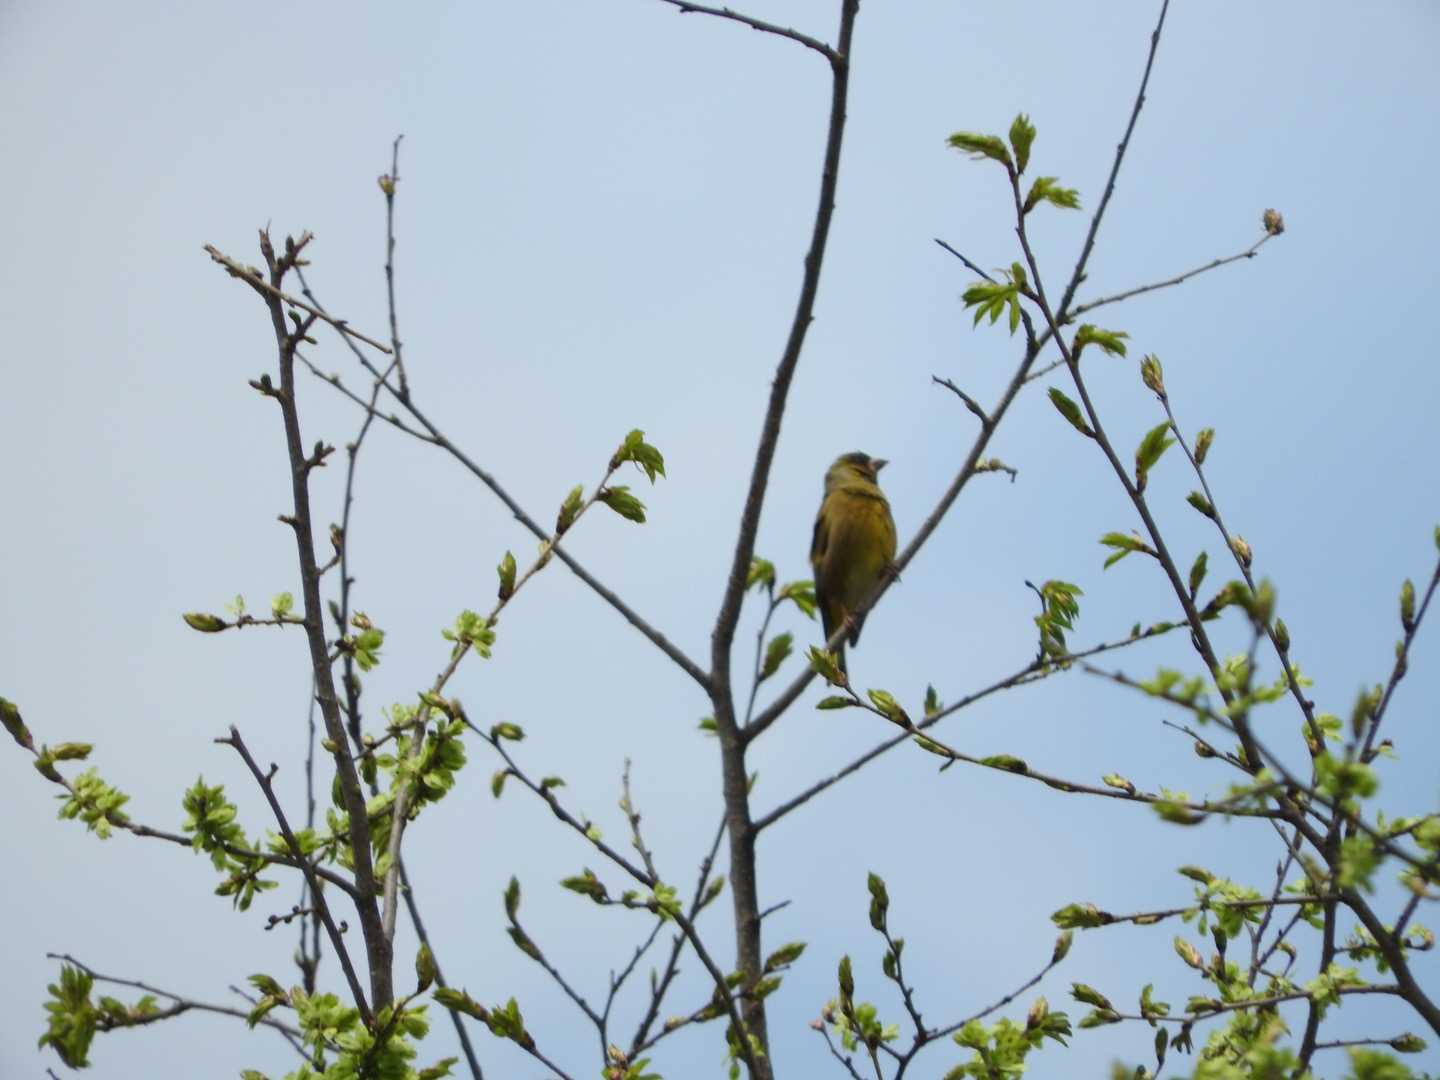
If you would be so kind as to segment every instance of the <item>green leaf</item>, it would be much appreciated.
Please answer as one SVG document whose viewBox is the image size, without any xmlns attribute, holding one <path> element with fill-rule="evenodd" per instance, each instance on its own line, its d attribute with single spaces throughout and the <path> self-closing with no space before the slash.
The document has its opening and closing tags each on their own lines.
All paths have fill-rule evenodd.
<svg viewBox="0 0 1440 1080">
<path fill-rule="evenodd" d="M 1133 783 L 1121 775 L 1112 773 L 1102 777 L 1102 781 L 1108 786 L 1115 789 L 1124 791 L 1128 794 L 1133 795 L 1136 793 L 1136 788 Z"/>
<path fill-rule="evenodd" d="M 1114 921 L 1114 917 L 1108 913 L 1100 910 L 1092 903 L 1074 903 L 1061 908 L 1052 914 L 1051 919 L 1058 927 L 1065 930 L 1101 927 Z"/>
<path fill-rule="evenodd" d="M 1061 414 L 1077 431 L 1089 438 L 1095 438 L 1094 433 L 1085 420 L 1078 405 L 1057 387 L 1050 387 L 1048 391 L 1049 398 Z"/>
<path fill-rule="evenodd" d="M 271 607 L 272 615 L 277 619 L 289 615 L 293 608 L 294 600 L 293 594 L 287 591 L 278 594 L 271 600 Z"/>
<path fill-rule="evenodd" d="M 517 570 L 517 564 L 513 553 L 507 550 L 497 568 L 497 573 L 499 578 L 498 599 L 502 601 L 507 600 L 514 594 Z"/>
<path fill-rule="evenodd" d="M 903 726 L 909 726 L 910 722 L 906 713 L 893 696 L 887 691 L 879 689 L 869 689 L 866 694 L 876 709 L 888 719 Z"/>
<path fill-rule="evenodd" d="M 812 645 L 807 652 L 807 657 L 813 670 L 823 678 L 831 685 L 840 686 L 848 686 L 848 678 L 839 670 L 837 655 Z"/>
<path fill-rule="evenodd" d="M 521 896 L 520 886 L 516 877 L 512 876 L 504 893 L 504 904 L 507 917 L 513 921 L 516 916 Z"/>
<path fill-rule="evenodd" d="M 926 718 L 932 717 L 939 713 L 943 706 L 933 685 L 927 685 L 923 707 Z"/>
<path fill-rule="evenodd" d="M 1062 187 L 1057 177 L 1043 176 L 1035 179 L 1025 198 L 1021 211 L 1026 215 L 1042 202 L 1064 209 L 1079 209 L 1081 204 L 1077 189 Z"/>
<path fill-rule="evenodd" d="M 217 633 L 227 628 L 228 624 L 216 615 L 205 613 L 185 613 L 182 617 L 191 628 L 202 633 Z"/>
<path fill-rule="evenodd" d="M 1013 147 L 1017 173 L 1023 173 L 1028 165 L 1032 145 L 1036 136 L 1036 129 L 1024 113 L 1017 115 L 1013 122 L 1009 133 L 1010 143 Z"/>
<path fill-rule="evenodd" d="M 1101 1009 L 1113 1011 L 1113 1007 L 1108 998 L 1087 984 L 1074 982 L 1071 991 L 1072 997 L 1079 1002 Z"/>
<path fill-rule="evenodd" d="M 1108 568 L 1132 552 L 1139 552 L 1152 555 L 1157 554 L 1138 535 L 1115 532 L 1103 534 L 1099 541 L 1101 545 L 1114 549 L 1114 553 L 1105 560 L 1104 569 Z"/>
<path fill-rule="evenodd" d="M 767 957 L 764 966 L 764 972 L 768 973 L 788 967 L 794 963 L 805 951 L 806 944 L 802 942 L 794 942 L 782 946 Z"/>
<path fill-rule="evenodd" d="M 776 572 L 774 564 L 767 560 L 757 557 L 752 557 L 750 566 L 747 574 L 746 589 L 757 587 L 772 589 L 776 582 Z"/>
<path fill-rule="evenodd" d="M 815 707 L 819 710 L 832 710 L 851 707 L 857 704 L 851 698 L 835 695 L 824 697 Z"/>
<path fill-rule="evenodd" d="M 1019 269 L 1018 264 L 1007 273 L 1009 280 L 1000 282 L 982 281 L 973 283 L 962 294 L 962 302 L 966 308 L 975 307 L 973 325 L 977 325 L 987 314 L 992 325 L 1008 310 L 1010 315 L 1009 322 L 1010 333 L 1014 333 L 1020 321 L 1020 311 L 1019 304 L 1020 286 L 1016 281 L 1023 282 L 1023 269 L 1017 278 L 1013 270 Z"/>
<path fill-rule="evenodd" d="M 428 944 L 421 943 L 415 959 L 415 970 L 417 978 L 417 993 L 423 993 L 434 983 L 437 972 L 437 966 L 432 952 Z"/>
<path fill-rule="evenodd" d="M 624 518 L 637 523 L 644 523 L 646 519 L 644 504 L 632 494 L 627 486 L 618 485 L 604 487 L 598 495 L 598 499 Z"/>
<path fill-rule="evenodd" d="M 995 754 L 981 759 L 980 763 L 987 766 L 1022 775 L 1028 773 L 1028 767 L 1022 759 L 1008 754 Z"/>
<path fill-rule="evenodd" d="M 1202 550 L 1195 559 L 1190 571 L 1188 580 L 1190 596 L 1194 598 L 1207 573 L 1208 556 L 1206 552 Z"/>
<path fill-rule="evenodd" d="M 1143 384 L 1163 399 L 1166 394 L 1163 379 L 1163 370 L 1159 360 L 1154 354 L 1148 354 L 1142 359 L 1140 368 Z"/>
<path fill-rule="evenodd" d="M 1407 633 L 1414 629 L 1415 605 L 1415 588 L 1413 582 L 1407 578 L 1403 583 L 1400 596 L 1400 614 L 1402 626 Z"/>
<path fill-rule="evenodd" d="M 16 742 L 23 748 L 33 750 L 33 737 L 24 723 L 17 705 L 0 696 L 0 723 Z"/>
<path fill-rule="evenodd" d="M 1083 324 L 1077 330 L 1072 345 L 1072 356 L 1077 358 L 1082 350 L 1088 345 L 1094 344 L 1111 356 L 1125 356 L 1127 351 L 1124 341 L 1129 337 L 1128 333 L 1103 330 L 1091 324 Z"/>
<path fill-rule="evenodd" d="M 625 462 L 632 462 L 645 473 L 653 485 L 657 475 L 665 476 L 664 460 L 660 451 L 652 445 L 645 442 L 643 430 L 635 429 L 628 433 L 624 441 L 611 460 L 611 468 L 615 469 Z"/>
<path fill-rule="evenodd" d="M 787 632 L 776 636 L 769 643 L 766 649 L 759 679 L 763 681 L 775 674 L 783 663 L 793 652 L 793 634 Z"/>
<path fill-rule="evenodd" d="M 1003 141 L 998 136 L 968 132 L 955 132 L 947 140 L 949 146 L 977 159 L 987 158 L 1005 164 L 1007 168 L 1011 166 L 1011 157 Z"/>
<path fill-rule="evenodd" d="M 807 580 L 800 580 L 784 584 L 777 594 L 777 601 L 790 600 L 808 618 L 813 620 L 816 614 L 817 606 L 817 600 L 813 581 Z"/>
<path fill-rule="evenodd" d="M 583 485 L 576 485 L 567 495 L 558 513 L 555 530 L 556 536 L 561 536 L 570 528 L 579 512 L 583 503 Z"/>
<path fill-rule="evenodd" d="M 888 891 L 882 878 L 873 872 L 869 872 L 867 876 L 867 888 L 871 897 L 869 917 L 872 928 L 882 933 L 886 928 L 886 918 L 889 904 Z"/>
<path fill-rule="evenodd" d="M 587 896 L 597 903 L 604 903 L 608 901 L 608 894 L 603 884 L 590 869 L 585 868 L 580 875 L 562 879 L 561 883 L 562 887 L 583 896 Z"/>
<path fill-rule="evenodd" d="M 453 1011 L 461 1012 L 483 1022 L 488 1022 L 490 1014 L 488 1010 L 475 1001 L 467 992 L 450 987 L 436 988 L 433 994 L 434 999 L 443 1006 Z"/>
<path fill-rule="evenodd" d="M 1200 491 L 1192 491 L 1186 498 L 1187 502 L 1195 509 L 1207 518 L 1214 520 L 1216 515 L 1213 507 L 1205 496 Z"/>
<path fill-rule="evenodd" d="M 1169 436 L 1170 425 L 1168 420 L 1147 431 L 1135 453 L 1135 468 L 1136 484 L 1139 491 L 1143 492 L 1146 486 L 1149 470 L 1155 466 L 1167 448 L 1174 444 L 1175 439 Z"/>
<path fill-rule="evenodd" d="M 490 786 L 492 796 L 498 799 L 502 793 L 506 781 L 511 771 L 507 768 L 498 771 L 493 774 Z"/>
</svg>

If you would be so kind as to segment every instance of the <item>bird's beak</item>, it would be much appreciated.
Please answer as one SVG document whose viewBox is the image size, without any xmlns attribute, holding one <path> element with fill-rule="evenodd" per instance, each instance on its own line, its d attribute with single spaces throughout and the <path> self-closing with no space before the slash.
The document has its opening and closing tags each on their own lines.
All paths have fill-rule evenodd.
<svg viewBox="0 0 1440 1080">
<path fill-rule="evenodd" d="M 878 474 L 881 469 L 888 464 L 888 459 L 872 459 L 871 464 L 874 472 Z"/>
</svg>

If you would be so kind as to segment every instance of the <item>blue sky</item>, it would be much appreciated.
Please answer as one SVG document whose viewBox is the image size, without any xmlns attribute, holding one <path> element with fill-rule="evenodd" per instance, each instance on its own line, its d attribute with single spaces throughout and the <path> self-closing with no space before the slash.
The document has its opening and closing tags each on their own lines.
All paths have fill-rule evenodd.
<svg viewBox="0 0 1440 1080">
<path fill-rule="evenodd" d="M 574 533 L 570 550 L 695 658 L 704 658 L 771 376 L 793 308 L 813 207 L 829 88 L 824 62 L 792 44 L 643 0 L 531 0 L 526 5 L 63 6 L 12 0 L 0 12 L 0 135 L 12 158 L 0 181 L 0 317 L 7 329 L 0 421 L 6 552 L 0 566 L 0 692 L 20 703 L 39 740 L 95 742 L 94 763 L 144 823 L 178 827 L 181 791 L 201 773 L 240 801 L 252 833 L 269 823 L 239 760 L 211 740 L 236 723 L 299 809 L 307 675 L 298 635 L 194 635 L 177 614 L 296 589 L 279 418 L 245 384 L 274 363 L 263 309 L 202 254 L 204 242 L 256 262 L 255 229 L 316 233 L 312 280 L 326 304 L 374 333 L 384 329 L 382 172 L 400 132 L 399 313 L 416 395 L 441 426 L 543 521 L 573 483 L 593 481 L 624 432 L 640 426 L 668 460 L 644 528 L 598 514 Z M 1389 673 L 1400 581 L 1433 569 L 1439 384 L 1426 317 L 1437 291 L 1435 4 L 1178 3 L 1173 8 L 1140 126 L 1082 297 L 1162 278 L 1252 244 L 1265 206 L 1282 209 L 1290 230 L 1251 260 L 1096 316 L 1161 358 L 1180 423 L 1218 429 L 1208 471 L 1228 521 L 1252 543 L 1323 709 L 1346 715 L 1357 690 Z M 791 396 L 757 550 L 801 578 L 823 469 L 836 454 L 859 447 L 894 462 L 884 475 L 903 544 L 949 481 L 974 436 L 974 419 L 930 378 L 938 373 L 992 402 L 1018 355 L 1001 328 L 973 331 L 957 297 L 971 278 L 931 240 L 942 237 L 988 268 L 1016 256 L 1002 175 L 944 147 L 954 129 L 1003 131 L 1021 110 L 1039 127 L 1032 171 L 1058 175 L 1093 207 L 1133 97 L 1157 5 L 1117 0 L 1101 4 L 866 4 L 860 18 L 838 213 L 810 339 Z M 792 902 L 767 923 L 766 943 L 810 942 L 771 1013 L 782 1075 L 839 1075 L 806 1025 L 830 995 L 839 954 L 854 954 L 861 993 L 899 1020 L 866 919 L 865 871 L 884 874 L 927 1020 L 957 1019 L 1015 987 L 1049 956 L 1052 910 L 1077 899 L 1124 911 L 1184 902 L 1184 862 L 1265 886 L 1278 848 L 1254 823 L 1166 830 L 1147 816 L 899 751 L 762 839 L 761 903 Z M 869 623 L 851 672 L 915 705 L 929 682 L 949 701 L 1022 666 L 1033 653 L 1031 579 L 1065 578 L 1086 589 L 1078 645 L 1174 615 L 1163 579 L 1137 558 L 1102 573 L 1098 535 L 1139 524 L 1103 460 L 1056 417 L 1039 383 L 1021 397 L 992 447 L 1020 476 L 978 478 Z M 568 801 L 623 838 L 616 800 L 626 757 L 662 873 L 687 888 L 720 809 L 715 745 L 695 730 L 707 703 L 693 685 L 557 564 L 506 612 L 494 660 L 465 667 L 455 688 L 474 717 L 524 725 L 523 764 L 566 777 Z M 257 969 L 290 980 L 291 935 L 262 930 L 267 907 L 233 915 L 204 860 L 124 836 L 102 843 L 54 817 L 51 791 L 19 753 L 0 754 L 8 876 L 0 917 L 13 932 L 0 1008 L 0 1075 L 37 1075 L 47 950 L 71 952 L 98 969 L 218 1002 Z M 637 918 L 592 908 L 552 884 L 596 858 L 516 790 L 492 801 L 480 746 L 462 786 L 414 830 L 409 862 L 447 974 L 484 1001 L 516 994 L 539 1040 L 579 1076 L 595 1074 L 592 1030 L 503 936 L 500 891 L 512 872 L 524 883 L 526 928 L 595 997 L 647 928 Z M 493 595 L 495 562 L 534 546 L 491 496 L 437 452 L 377 429 L 364 449 L 353 539 L 358 603 L 388 631 L 383 664 L 365 685 L 369 708 L 409 699 L 445 661 L 439 628 Z M 1118 770 L 1142 785 L 1219 791 L 1229 778 L 1198 761 L 1154 706 L 1075 674 L 985 702 L 940 730 L 967 753 L 1009 752 L 1076 780 Z M 97 1042 L 95 1076 L 222 1075 L 293 1067 L 285 1044 L 223 1019 L 192 1017 Z M 1161 928 L 1093 931 L 1041 989 L 1058 1009 L 1074 979 L 1128 1002 L 1148 980 L 1172 1002 L 1196 991 Z M 770 806 L 887 734 L 859 715 L 813 712 L 814 690 L 756 751 L 758 806 Z M 1385 810 L 1418 814 L 1436 806 L 1437 635 L 1428 628 L 1389 720 L 1401 757 L 1382 774 Z M 1160 418 L 1131 361 L 1091 360 L 1091 381 L 1122 454 Z M 1222 551 L 1183 498 L 1193 485 L 1173 453 L 1151 477 L 1151 499 L 1180 558 Z M 1099 1075 L 1112 1057 L 1143 1060 L 1148 1032 L 1122 1027 L 1035 1058 L 1032 1076 Z M 1036 214 L 1036 250 L 1050 282 L 1067 274 L 1089 216 Z M 314 380 L 302 385 L 306 435 L 344 445 L 358 425 L 353 409 Z M 656 1060 L 668 1077 L 721 1074 L 719 1035 L 680 1034 Z M 767 0 L 752 13 L 829 38 L 837 3 Z M 1350 1005 L 1335 1017 L 1336 1037 L 1397 1033 L 1417 1023 L 1386 1007 Z M 1196 662 L 1179 639 L 1119 655 L 1132 675 Z M 488 1076 L 540 1076 L 533 1063 L 479 1032 Z M 338 514 L 341 470 L 317 476 L 317 518 Z M 692 963 L 667 1011 L 693 1009 L 708 991 Z M 1298 753 L 1297 717 L 1282 704 L 1261 724 Z M 316 363 L 354 377 L 349 355 L 323 337 Z M 709 916 L 708 937 L 728 960 L 725 902 Z M 808 643 L 819 631 L 787 612 L 783 626 Z M 937 1048 L 922 1076 L 960 1060 Z"/>
</svg>

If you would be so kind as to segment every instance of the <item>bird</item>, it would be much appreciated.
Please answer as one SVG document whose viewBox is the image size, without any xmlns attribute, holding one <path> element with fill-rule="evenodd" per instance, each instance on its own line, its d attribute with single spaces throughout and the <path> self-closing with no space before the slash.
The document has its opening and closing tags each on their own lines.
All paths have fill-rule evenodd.
<svg viewBox="0 0 1440 1080">
<path fill-rule="evenodd" d="M 826 472 L 822 502 L 815 522 L 810 558 L 814 573 L 816 597 L 827 642 L 843 625 L 848 627 L 847 643 L 857 645 L 865 616 L 855 610 L 869 598 L 884 576 L 893 572 L 898 537 L 890 507 L 878 484 L 877 474 L 888 462 L 857 451 L 840 455 Z M 848 675 L 843 641 L 837 651 L 838 667 Z"/>
</svg>

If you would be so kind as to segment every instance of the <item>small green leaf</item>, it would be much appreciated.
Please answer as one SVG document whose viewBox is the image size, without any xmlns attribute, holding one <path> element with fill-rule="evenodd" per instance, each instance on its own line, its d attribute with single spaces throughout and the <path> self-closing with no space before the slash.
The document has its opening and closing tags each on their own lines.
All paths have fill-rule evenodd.
<svg viewBox="0 0 1440 1080">
<path fill-rule="evenodd" d="M 278 619 L 289 615 L 293 608 L 294 600 L 292 593 L 286 591 L 278 594 L 271 600 L 271 607 L 272 615 Z"/>
<path fill-rule="evenodd" d="M 833 710 L 855 706 L 856 702 L 851 698 L 835 695 L 831 695 L 822 699 L 816 706 L 817 710 Z"/>
<path fill-rule="evenodd" d="M 767 588 L 773 588 L 776 581 L 776 572 L 774 564 L 767 560 L 757 557 L 752 557 L 750 567 L 747 574 L 746 589 L 758 587 Z"/>
<path fill-rule="evenodd" d="M 1048 391 L 1050 399 L 1060 413 L 1077 431 L 1089 438 L 1095 438 L 1094 433 L 1085 420 L 1078 405 L 1057 387 L 1051 387 Z"/>
<path fill-rule="evenodd" d="M 887 691 L 879 689 L 869 689 L 866 694 L 876 709 L 888 719 L 903 726 L 909 726 L 910 722 L 905 710 L 901 707 L 892 694 Z"/>
<path fill-rule="evenodd" d="M 1192 491 L 1185 500 L 1195 509 L 1207 518 L 1215 520 L 1215 511 L 1207 498 L 1200 491 Z"/>
<path fill-rule="evenodd" d="M 1104 569 L 1108 568 L 1132 552 L 1138 552 L 1155 555 L 1154 551 L 1136 534 L 1125 534 L 1117 532 L 1110 532 L 1102 536 L 1099 541 L 1101 545 L 1114 549 L 1114 553 L 1105 560 Z"/>
<path fill-rule="evenodd" d="M 1057 177 L 1049 176 L 1037 177 L 1027 194 L 1022 207 L 1022 212 L 1028 214 L 1043 201 L 1062 209 L 1079 209 L 1081 205 L 1078 190 L 1061 186 Z"/>
<path fill-rule="evenodd" d="M 514 594 L 517 571 L 517 564 L 513 553 L 507 550 L 497 568 L 497 573 L 499 578 L 498 599 L 505 602 Z"/>
<path fill-rule="evenodd" d="M 1143 383 L 1161 398 L 1165 398 L 1165 389 L 1163 379 L 1163 369 L 1157 356 L 1148 353 L 1141 361 L 1140 369 Z"/>
<path fill-rule="evenodd" d="M 502 793 L 504 785 L 510 773 L 509 768 L 496 771 L 492 776 L 490 788 L 492 792 L 492 796 L 498 799 Z"/>
<path fill-rule="evenodd" d="M 1208 555 L 1203 549 L 1197 556 L 1192 565 L 1188 579 L 1189 591 L 1192 601 L 1195 596 L 1207 573 Z"/>
<path fill-rule="evenodd" d="M 1077 903 L 1065 906 L 1052 914 L 1051 919 L 1060 929 L 1067 930 L 1098 927 L 1110 924 L 1115 919 L 1112 915 L 1099 909 L 1092 903 Z"/>
<path fill-rule="evenodd" d="M 1125 356 L 1127 350 L 1124 341 L 1130 336 L 1125 332 L 1118 332 L 1101 329 L 1089 324 L 1082 324 L 1076 332 L 1072 346 L 1072 355 L 1077 358 L 1082 350 L 1088 345 L 1094 344 L 1111 356 Z"/>
<path fill-rule="evenodd" d="M 512 876 L 504 893 L 504 904 L 507 917 L 513 921 L 516 916 L 521 896 L 520 886 L 516 877 Z"/>
<path fill-rule="evenodd" d="M 1214 428 L 1206 427 L 1198 431 L 1194 453 L 1195 460 L 1197 465 L 1203 464 L 1214 438 Z"/>
<path fill-rule="evenodd" d="M 191 628 L 202 633 L 214 633 L 222 631 L 227 628 L 228 624 L 216 615 L 205 613 L 185 613 L 182 617 Z"/>
<path fill-rule="evenodd" d="M 437 971 L 436 963 L 432 952 L 428 944 L 422 943 L 415 958 L 415 968 L 417 979 L 417 993 L 423 993 L 434 983 Z"/>
<path fill-rule="evenodd" d="M 829 652 L 813 645 L 807 652 L 807 657 L 813 670 L 823 678 L 831 685 L 840 686 L 848 686 L 848 680 L 844 673 L 839 670 L 837 654 Z"/>
<path fill-rule="evenodd" d="M 1413 582 L 1407 578 L 1403 583 L 1400 596 L 1400 615 L 1403 629 L 1408 633 L 1414 629 L 1415 623 L 1414 619 L 1415 613 L 1415 588 Z"/>
<path fill-rule="evenodd" d="M 1028 165 L 1032 145 L 1036 136 L 1036 129 L 1024 113 L 1017 115 L 1013 122 L 1009 133 L 1010 143 L 1013 149 L 1017 173 L 1023 173 Z"/>
<path fill-rule="evenodd" d="M 996 754 L 981 759 L 980 764 L 1018 774 L 1028 774 L 1028 767 L 1022 759 L 1008 754 Z"/>
<path fill-rule="evenodd" d="M 787 600 L 793 602 L 798 609 L 809 618 L 813 620 L 817 609 L 817 602 L 813 580 L 800 580 L 785 584 L 778 591 L 776 595 L 777 602 Z"/>
<path fill-rule="evenodd" d="M 1124 791 L 1130 795 L 1136 794 L 1136 788 L 1133 783 L 1121 775 L 1112 773 L 1102 777 L 1103 782 L 1108 786 L 1115 789 Z"/>
<path fill-rule="evenodd" d="M 583 503 L 583 485 L 576 485 L 567 495 L 558 513 L 555 530 L 556 536 L 561 536 L 570 528 L 579 512 Z"/>
<path fill-rule="evenodd" d="M 1004 143 L 998 136 L 967 132 L 956 132 L 947 139 L 948 145 L 976 159 L 988 158 L 1004 164 L 1008 168 L 1011 164 L 1011 156 Z"/>
<path fill-rule="evenodd" d="M 1158 461 L 1168 447 L 1174 444 L 1175 439 L 1169 436 L 1170 425 L 1168 420 L 1148 431 L 1135 452 L 1135 469 L 1136 485 L 1139 491 L 1144 492 L 1146 485 L 1149 471 Z"/>
<path fill-rule="evenodd" d="M 616 469 L 624 462 L 632 462 L 644 472 L 653 485 L 657 475 L 665 477 L 665 470 L 663 456 L 657 448 L 645 442 L 643 430 L 635 429 L 628 433 L 624 441 L 611 460 L 611 468 Z"/>
<path fill-rule="evenodd" d="M 766 649 L 759 679 L 763 681 L 775 674 L 783 663 L 793 652 L 793 634 L 787 632 L 778 635 L 770 641 Z"/>
<path fill-rule="evenodd" d="M 806 944 L 802 942 L 794 942 L 782 946 L 767 957 L 764 966 L 765 974 L 788 967 L 796 961 L 805 952 Z"/>
<path fill-rule="evenodd" d="M 32 736 L 22 719 L 18 707 L 6 699 L 0 696 L 0 723 L 16 742 L 23 748 L 33 750 L 34 745 Z"/>
<path fill-rule="evenodd" d="M 627 486 L 617 485 L 604 487 L 597 497 L 623 518 L 638 523 L 644 523 L 646 519 L 644 504 L 632 494 Z"/>
</svg>

